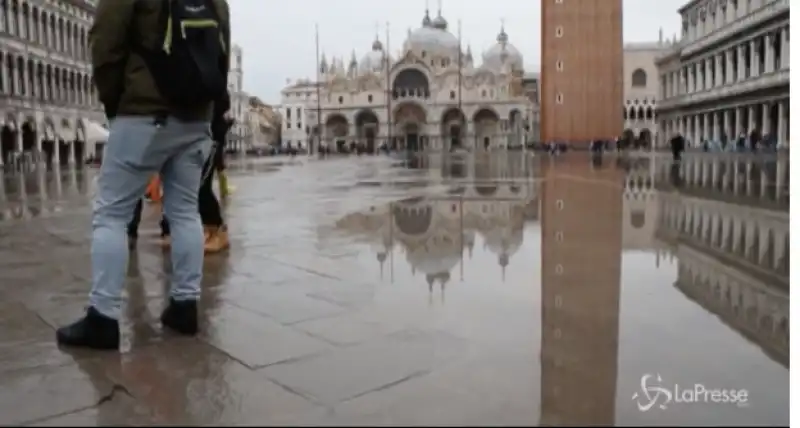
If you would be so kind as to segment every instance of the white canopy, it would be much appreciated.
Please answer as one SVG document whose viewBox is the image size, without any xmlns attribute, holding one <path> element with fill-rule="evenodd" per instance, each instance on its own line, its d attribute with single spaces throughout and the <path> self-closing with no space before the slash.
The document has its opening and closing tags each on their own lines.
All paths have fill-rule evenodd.
<svg viewBox="0 0 800 428">
<path fill-rule="evenodd" d="M 88 119 L 85 123 L 86 139 L 88 144 L 95 144 L 105 142 L 107 141 L 109 135 L 109 131 L 101 125 Z"/>
</svg>

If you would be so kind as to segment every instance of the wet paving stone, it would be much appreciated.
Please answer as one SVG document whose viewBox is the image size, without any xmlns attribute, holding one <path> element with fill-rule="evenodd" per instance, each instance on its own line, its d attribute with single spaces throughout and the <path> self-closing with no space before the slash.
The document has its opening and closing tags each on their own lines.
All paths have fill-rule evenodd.
<svg viewBox="0 0 800 428">
<path fill-rule="evenodd" d="M 789 270 L 788 157 L 774 156 L 690 154 L 679 166 L 660 156 L 612 156 L 594 163 L 584 153 L 552 158 L 522 152 L 424 155 L 408 161 L 385 157 L 315 159 L 306 157 L 232 161 L 228 172 L 235 191 L 223 204 L 232 242 L 228 253 L 206 256 L 200 310 L 201 335 L 183 339 L 163 330 L 158 319 L 169 290 L 170 255 L 158 243 L 159 205 L 146 205 L 138 243 L 130 258 L 121 326 L 123 346 L 118 354 L 58 349 L 53 330 L 81 314 L 85 307 L 91 273 L 89 267 L 91 196 L 95 169 L 36 172 L 2 177 L 0 191 L 0 425 L 67 426 L 151 425 L 429 426 L 488 425 L 787 425 L 789 420 Z M 675 396 L 644 390 L 642 386 L 681 390 L 699 384 L 708 389 L 747 390 L 747 403 L 681 403 Z"/>
</svg>

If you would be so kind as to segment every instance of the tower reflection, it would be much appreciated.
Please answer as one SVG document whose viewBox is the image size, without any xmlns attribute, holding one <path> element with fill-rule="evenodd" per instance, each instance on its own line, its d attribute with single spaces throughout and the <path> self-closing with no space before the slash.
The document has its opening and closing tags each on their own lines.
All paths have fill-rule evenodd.
<svg viewBox="0 0 800 428">
<path fill-rule="evenodd" d="M 614 425 L 617 378 L 622 238 L 623 180 L 625 173 L 611 165 L 599 165 L 588 169 L 585 162 L 576 161 L 545 165 L 541 193 L 542 260 L 541 425 L 549 426 Z"/>
</svg>

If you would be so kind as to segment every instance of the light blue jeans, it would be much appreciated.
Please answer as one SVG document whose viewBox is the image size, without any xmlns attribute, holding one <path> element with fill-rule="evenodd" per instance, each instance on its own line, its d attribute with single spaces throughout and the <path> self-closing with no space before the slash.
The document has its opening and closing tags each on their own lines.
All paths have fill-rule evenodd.
<svg viewBox="0 0 800 428">
<path fill-rule="evenodd" d="M 98 180 L 93 212 L 91 253 L 93 277 L 89 303 L 100 313 L 115 319 L 119 319 L 129 254 L 126 225 L 132 218 L 137 201 L 142 198 L 149 180 L 157 173 L 161 174 L 163 189 L 163 209 L 171 227 L 172 255 L 171 297 L 177 300 L 199 299 L 204 251 L 204 239 L 197 201 L 203 166 L 212 148 L 210 122 L 183 122 L 170 116 L 164 125 L 156 125 L 153 117 L 118 117 L 112 121 Z"/>
</svg>

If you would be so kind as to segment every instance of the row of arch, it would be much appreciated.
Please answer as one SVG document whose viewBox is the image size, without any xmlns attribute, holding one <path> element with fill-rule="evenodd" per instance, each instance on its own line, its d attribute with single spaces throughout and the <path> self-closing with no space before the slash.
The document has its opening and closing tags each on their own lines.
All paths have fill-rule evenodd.
<svg viewBox="0 0 800 428">
<path fill-rule="evenodd" d="M 9 0 L 0 0 L 0 26 L 4 32 L 21 38 L 29 42 L 36 43 L 65 54 L 70 57 L 88 61 L 88 32 L 87 28 L 75 21 L 45 10 L 35 4 L 31 4 L 27 1 Z"/>
<path fill-rule="evenodd" d="M 649 106 L 645 107 L 641 106 L 636 107 L 633 106 L 629 107 L 623 107 L 623 119 L 628 120 L 655 120 L 655 110 Z"/>
<path fill-rule="evenodd" d="M 0 93 L 16 96 L 31 97 L 49 103 L 60 103 L 84 106 L 97 106 L 95 87 L 91 82 L 90 74 L 78 72 L 20 55 L 0 52 Z"/>
<path fill-rule="evenodd" d="M 14 115 L 8 115 L 0 128 L 0 154 L 1 164 L 9 164 L 17 156 L 28 156 L 32 159 L 39 159 L 48 164 L 54 163 L 67 164 L 73 162 L 82 164 L 86 154 L 86 131 L 83 121 L 79 120 L 73 125 L 71 121 L 66 118 L 56 121 L 47 116 L 39 126 L 33 117 L 28 117 L 19 125 Z"/>
<path fill-rule="evenodd" d="M 394 124 L 407 124 L 411 123 L 420 124 L 428 123 L 429 116 L 425 108 L 415 102 L 403 102 L 394 108 L 392 117 Z M 336 136 L 344 136 L 343 132 L 349 128 L 350 122 L 343 113 L 332 113 L 326 117 L 324 124 L 327 129 L 337 129 Z M 372 109 L 365 109 L 358 112 L 355 116 L 355 128 L 360 128 L 372 126 L 377 129 L 381 124 L 377 114 Z M 466 125 L 467 117 L 461 109 L 454 107 L 444 110 L 439 121 L 443 126 L 454 124 Z M 501 121 L 498 113 L 490 107 L 482 107 L 475 111 L 471 118 L 473 123 L 496 122 Z M 522 115 L 519 110 L 515 109 L 509 113 L 509 123 L 522 122 Z"/>
</svg>

